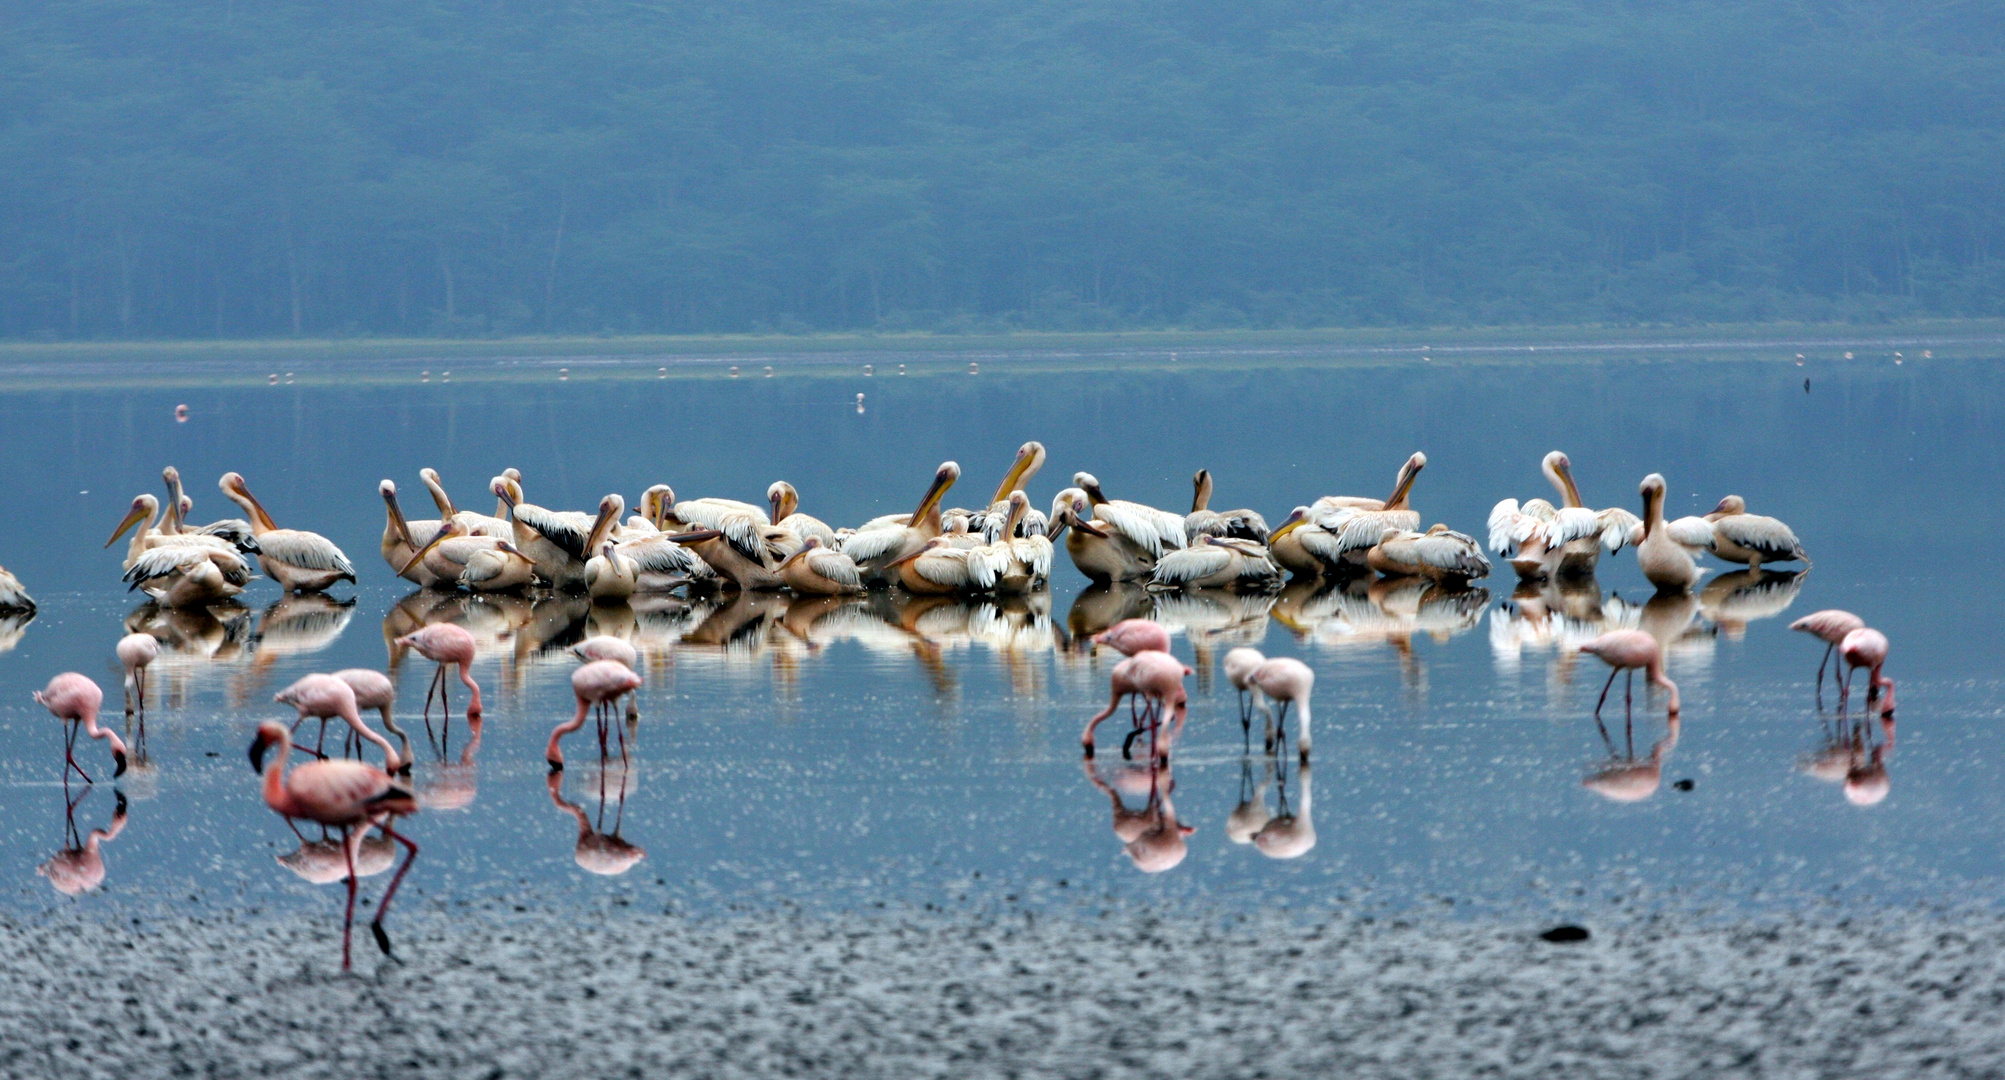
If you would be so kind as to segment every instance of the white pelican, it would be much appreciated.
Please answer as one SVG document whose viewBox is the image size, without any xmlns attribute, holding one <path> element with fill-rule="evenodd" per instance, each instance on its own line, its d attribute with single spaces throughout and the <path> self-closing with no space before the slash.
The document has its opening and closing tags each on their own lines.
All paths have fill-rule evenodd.
<svg viewBox="0 0 2005 1080">
<path fill-rule="evenodd" d="M 1195 544 L 1200 535 L 1241 538 L 1264 544 L 1270 530 L 1263 516 L 1249 509 L 1214 511 L 1208 508 L 1213 489 L 1211 474 L 1202 468 L 1195 474 L 1192 510 L 1183 520 L 1186 544 Z"/>
<path fill-rule="evenodd" d="M 249 578 L 248 565 L 241 555 L 247 548 L 217 535 L 163 531 L 162 525 L 176 522 L 177 514 L 161 511 L 155 496 L 143 493 L 135 498 L 129 512 L 106 543 L 107 548 L 129 529 L 138 526 L 122 565 L 127 571 L 149 550 L 165 547 L 187 548 L 212 552 L 225 576 Z M 254 538 L 246 537 L 244 543 L 252 553 L 259 549 Z"/>
<path fill-rule="evenodd" d="M 916 553 L 942 531 L 939 504 L 944 495 L 960 477 L 961 471 L 956 462 L 946 461 L 939 466 L 925 494 L 915 510 L 901 521 L 894 517 L 874 519 L 849 537 L 842 546 L 842 551 L 853 559 L 864 573 L 866 580 L 887 578 L 886 570 L 892 563 Z"/>
<path fill-rule="evenodd" d="M 400 576 L 411 577 L 405 572 L 420 567 L 439 585 L 458 585 L 477 592 L 504 592 L 520 590 L 533 582 L 536 567 L 533 561 L 507 541 L 488 536 L 469 536 L 466 527 L 459 519 L 447 519 L 434 537 L 411 556 L 407 565 L 399 570 Z"/>
<path fill-rule="evenodd" d="M 513 532 L 511 522 L 498 516 L 481 515 L 475 512 L 458 510 L 443 486 L 438 473 L 433 469 L 427 467 L 420 470 L 420 476 L 432 497 L 442 520 L 457 520 L 465 526 L 470 536 L 487 536 L 505 540 L 512 539 Z"/>
<path fill-rule="evenodd" d="M 170 498 L 162 528 L 170 534 L 207 536 L 219 538 L 231 544 L 244 554 L 256 554 L 258 549 L 251 524 L 243 519 L 224 519 L 198 526 L 184 524 L 185 515 L 192 510 L 193 502 L 184 492 L 178 469 L 171 465 L 163 468 L 163 479 L 168 489 Z"/>
<path fill-rule="evenodd" d="M 923 595 L 938 595 L 991 591 L 1004 568 L 1003 561 L 992 548 L 962 548 L 950 546 L 945 537 L 935 537 L 918 551 L 897 561 L 893 566 L 899 581 L 908 592 Z"/>
<path fill-rule="evenodd" d="M 1149 548 L 1094 517 L 1090 497 L 1082 488 L 1061 490 L 1055 498 L 1049 518 L 1054 542 L 1062 538 L 1076 568 L 1095 583 L 1144 581 L 1152 575 L 1157 559 Z"/>
<path fill-rule="evenodd" d="M 1194 546 L 1166 552 L 1155 564 L 1149 585 L 1151 589 L 1171 590 L 1220 588 L 1259 591 L 1279 586 L 1282 576 L 1281 570 L 1272 562 L 1265 547 L 1255 541 L 1202 534 Z"/>
<path fill-rule="evenodd" d="M 623 600 L 631 597 L 638 589 L 640 568 L 635 560 L 623 553 L 621 546 L 610 539 L 602 540 L 597 553 L 585 564 L 586 592 L 595 600 Z"/>
<path fill-rule="evenodd" d="M 1745 563 L 1750 571 L 1758 571 L 1764 562 L 1800 561 L 1809 567 L 1810 559 L 1792 530 L 1778 519 L 1746 513 L 1744 500 L 1739 495 L 1729 495 L 1721 500 L 1712 512 L 1704 516 L 1713 526 L 1713 553 L 1724 561 Z"/>
<path fill-rule="evenodd" d="M 794 593 L 804 596 L 830 596 L 861 593 L 865 591 L 858 567 L 850 557 L 824 544 L 817 537 L 809 536 L 804 540 L 801 548 L 782 562 L 778 570 L 783 581 Z"/>
<path fill-rule="evenodd" d="M 514 546 L 534 562 L 538 573 L 556 589 L 576 589 L 585 586 L 584 562 L 610 532 L 624 510 L 624 499 L 615 493 L 602 497 L 597 517 L 574 511 L 553 511 L 521 500 L 520 486 L 498 476 L 490 488 L 510 506 Z"/>
<path fill-rule="evenodd" d="M 1643 522 L 1636 545 L 1637 562 L 1644 575 L 1660 592 L 1687 593 L 1699 580 L 1703 572 L 1697 566 L 1689 548 L 1672 535 L 1662 512 L 1667 484 L 1661 474 L 1653 473 L 1644 478 L 1639 489 L 1643 499 Z"/>
<path fill-rule="evenodd" d="M 637 569 L 636 589 L 642 592 L 667 591 L 687 585 L 697 585 L 717 582 L 718 572 L 686 545 L 682 537 L 689 534 L 655 533 L 630 537 L 619 541 L 620 556 L 635 562 Z"/>
<path fill-rule="evenodd" d="M 1047 459 L 1046 449 L 1039 441 L 1029 441 L 1020 447 L 1012 466 L 998 486 L 987 510 L 975 516 L 970 526 L 981 534 L 986 542 L 994 543 L 1003 538 L 1003 528 L 1008 516 L 1008 500 L 1011 493 L 1024 491 L 1028 481 L 1040 471 Z M 1020 536 L 1044 536 L 1048 531 L 1048 521 L 1041 512 L 1029 507 L 1017 528 Z"/>
<path fill-rule="evenodd" d="M 246 512 L 260 548 L 259 561 L 266 574 L 289 592 L 324 590 L 340 580 L 357 581 L 353 565 L 337 546 L 319 534 L 303 530 L 281 529 L 248 490 L 243 477 L 235 472 L 227 472 L 219 480 L 219 489 Z"/>
<path fill-rule="evenodd" d="M 735 516 L 749 517 L 761 525 L 771 524 L 767 510 L 752 504 L 729 499 L 705 498 L 677 501 L 673 490 L 666 485 L 657 485 L 662 503 L 662 513 L 665 521 L 685 529 L 718 529 L 725 520 Z"/>
<path fill-rule="evenodd" d="M 1389 577 L 1416 576 L 1465 586 L 1471 579 L 1487 576 L 1492 567 L 1475 538 L 1449 529 L 1443 524 L 1435 524 L 1426 533 L 1392 529 L 1384 530 L 1379 543 L 1367 551 L 1366 562 L 1370 568 Z"/>
<path fill-rule="evenodd" d="M 1073 478 L 1074 486 L 1085 493 L 1091 503 L 1093 517 L 1147 551 L 1152 559 L 1159 559 L 1165 550 L 1179 549 L 1185 546 L 1184 520 L 1181 516 L 1131 501 L 1106 499 L 1096 476 L 1078 471 Z"/>
<path fill-rule="evenodd" d="M 37 606 L 17 577 L 3 567 L 0 567 L 0 611 L 9 612 L 36 612 Z"/>
<path fill-rule="evenodd" d="M 1613 553 L 1629 542 L 1641 519 L 1618 507 L 1595 511 L 1584 506 L 1571 472 L 1570 459 L 1562 452 L 1554 449 L 1541 460 L 1541 471 L 1562 497 L 1562 505 L 1556 508 L 1542 500 L 1531 500 L 1521 508 L 1514 500 L 1506 499 L 1494 506 L 1488 521 L 1491 547 L 1511 560 L 1522 578 L 1533 579 L 1556 572 L 1579 576 L 1592 575 L 1603 549 Z"/>
<path fill-rule="evenodd" d="M 408 522 L 400 508 L 395 482 L 386 478 L 379 482 L 379 492 L 386 503 L 386 523 L 381 542 L 381 553 L 387 565 L 400 576 L 422 587 L 438 584 L 440 580 L 420 562 L 414 562 L 413 557 L 418 550 L 436 538 L 444 523 L 437 521 Z"/>
<path fill-rule="evenodd" d="M 202 606 L 241 593 L 252 577 L 249 565 L 231 552 L 219 552 L 195 546 L 168 545 L 151 548 L 140 554 L 123 576 L 132 589 L 142 590 L 159 603 L 175 608 Z"/>
<path fill-rule="evenodd" d="M 1020 488 L 1010 492 L 1005 501 L 1004 516 L 996 531 L 998 537 L 991 545 L 1004 559 L 995 586 L 997 592 L 1019 593 L 1032 591 L 1048 580 L 1054 556 L 1053 545 L 1044 534 L 1045 526 L 1041 523 L 1034 532 L 1023 526 L 1031 510 L 1028 497 Z"/>
<path fill-rule="evenodd" d="M 1399 468 L 1393 493 L 1385 501 L 1360 497 L 1326 496 L 1317 500 L 1309 509 L 1307 520 L 1331 538 L 1336 557 L 1341 563 L 1359 566 L 1365 563 L 1366 552 L 1379 543 L 1387 529 L 1418 531 L 1420 523 L 1419 514 L 1408 506 L 1411 489 L 1428 460 L 1423 452 L 1414 452 Z M 1305 535 L 1303 545 L 1314 549 Z M 1326 556 L 1320 556 L 1326 564 L 1333 561 Z"/>
<path fill-rule="evenodd" d="M 767 494 L 771 507 L 770 520 L 777 527 L 791 531 L 804 540 L 812 536 L 826 547 L 833 548 L 835 544 L 835 531 L 821 520 L 798 512 L 799 498 L 796 489 L 787 481 L 778 481 L 769 486 Z"/>
<path fill-rule="evenodd" d="M 1280 567 L 1296 577 L 1314 580 L 1340 567 L 1341 559 L 1336 546 L 1336 538 L 1309 519 L 1313 509 L 1308 506 L 1296 506 L 1283 523 L 1265 537 L 1270 557 Z"/>
</svg>

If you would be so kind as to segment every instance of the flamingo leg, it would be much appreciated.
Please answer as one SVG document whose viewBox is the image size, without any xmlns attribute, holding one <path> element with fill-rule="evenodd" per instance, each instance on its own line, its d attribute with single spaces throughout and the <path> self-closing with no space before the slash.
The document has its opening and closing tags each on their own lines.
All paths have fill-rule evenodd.
<svg viewBox="0 0 2005 1080">
<path fill-rule="evenodd" d="M 73 722 L 68 725 L 68 736 L 66 744 L 66 758 L 68 768 L 74 768 L 86 784 L 94 784 L 94 780 L 74 757 L 74 744 L 81 727 L 81 722 Z M 66 783 L 68 776 L 67 768 L 64 775 Z"/>
<path fill-rule="evenodd" d="M 355 865 L 355 850 L 359 833 L 352 837 L 349 828 L 343 827 L 343 848 L 346 861 L 347 877 L 347 893 L 342 955 L 342 967 L 344 971 L 351 969 L 351 947 L 353 919 L 358 887 Z"/>
<path fill-rule="evenodd" d="M 1827 642 L 1827 648 L 1820 661 L 1816 679 L 1816 697 L 1818 710 L 1822 710 L 1821 690 L 1824 679 L 1825 669 L 1832 654 L 1835 649 L 1836 642 Z"/>
<path fill-rule="evenodd" d="M 1610 674 L 1594 710 L 1594 716 L 1598 719 L 1615 677 L 1619 673 L 1619 669 L 1611 669 Z"/>
<path fill-rule="evenodd" d="M 1114 712 L 1124 695 L 1117 689 L 1112 692 L 1109 703 L 1102 711 L 1090 718 L 1081 736 L 1085 757 L 1091 759 L 1094 755 L 1094 746 L 1093 737 L 1098 725 Z"/>
<path fill-rule="evenodd" d="M 613 726 L 618 739 L 618 743 L 621 759 L 624 765 L 628 760 L 628 753 L 626 745 L 625 727 L 614 721 Z"/>
<path fill-rule="evenodd" d="M 382 924 L 393 899 L 416 857 L 419 849 L 416 843 L 394 829 L 389 818 L 379 826 L 383 833 L 406 848 L 408 855 L 392 879 L 379 905 L 375 916 L 370 925 L 375 940 L 386 956 L 392 955 L 390 940 Z"/>
</svg>

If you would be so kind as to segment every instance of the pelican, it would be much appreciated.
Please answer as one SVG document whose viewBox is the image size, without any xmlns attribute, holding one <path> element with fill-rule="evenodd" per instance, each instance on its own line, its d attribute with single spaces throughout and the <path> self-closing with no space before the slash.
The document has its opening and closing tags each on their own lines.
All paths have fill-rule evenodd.
<svg viewBox="0 0 2005 1080">
<path fill-rule="evenodd" d="M 789 589 L 801 596 L 830 596 L 861 593 L 865 591 L 858 567 L 850 557 L 824 544 L 817 537 L 809 536 L 803 542 L 802 547 L 784 560 L 777 570 Z"/>
<path fill-rule="evenodd" d="M 458 510 L 445 489 L 436 470 L 427 467 L 420 470 L 420 478 L 429 491 L 439 512 L 441 520 L 456 520 L 465 526 L 470 536 L 486 536 L 505 540 L 512 539 L 513 531 L 511 523 L 502 517 L 482 515 L 475 512 Z"/>
<path fill-rule="evenodd" d="M 201 526 L 189 526 L 184 523 L 185 515 L 193 509 L 193 501 L 185 494 L 178 469 L 171 465 L 163 468 L 163 479 L 170 496 L 164 528 L 169 534 L 217 537 L 231 544 L 244 554 L 256 554 L 258 550 L 254 532 L 249 522 L 242 519 L 223 519 Z"/>
<path fill-rule="evenodd" d="M 700 498 L 677 502 L 672 489 L 665 485 L 658 485 L 664 520 L 685 530 L 700 529 L 718 529 L 725 520 L 734 516 L 750 517 L 761 525 L 771 524 L 767 510 L 753 504 L 722 498 Z"/>
<path fill-rule="evenodd" d="M 1725 561 L 1747 564 L 1749 571 L 1758 571 L 1764 562 L 1800 561 L 1809 567 L 1810 559 L 1792 530 L 1778 519 L 1746 513 L 1744 500 L 1739 495 L 1728 495 L 1705 518 L 1713 527 L 1713 554 Z"/>
<path fill-rule="evenodd" d="M 1661 592 L 1684 593 L 1696 585 L 1703 573 L 1696 565 L 1691 550 L 1673 535 L 1663 516 L 1666 482 L 1661 474 L 1653 473 L 1643 478 L 1639 490 L 1643 498 L 1643 521 L 1636 547 L 1638 565 L 1646 578 Z"/>
<path fill-rule="evenodd" d="M 1449 529 L 1446 525 L 1437 523 L 1425 533 L 1393 529 L 1385 529 L 1378 544 L 1366 551 L 1366 563 L 1370 568 L 1388 577 L 1415 576 L 1461 585 L 1489 574 L 1491 565 L 1475 538 Z"/>
<path fill-rule="evenodd" d="M 1052 541 L 1062 538 L 1076 568 L 1095 583 L 1143 581 L 1151 577 L 1157 560 L 1148 548 L 1094 517 L 1090 497 L 1082 488 L 1063 489 L 1055 498 L 1050 515 Z"/>
<path fill-rule="evenodd" d="M 718 573 L 685 544 L 701 538 L 695 534 L 657 533 L 629 534 L 628 538 L 619 540 L 618 547 L 621 557 L 636 564 L 636 591 L 665 591 L 684 586 L 717 582 Z"/>
<path fill-rule="evenodd" d="M 921 595 L 938 595 L 991 591 L 1004 568 L 1002 561 L 991 547 L 961 548 L 951 546 L 945 537 L 935 537 L 918 551 L 891 564 L 906 591 Z"/>
<path fill-rule="evenodd" d="M 1270 530 L 1263 516 L 1249 509 L 1232 510 L 1223 512 L 1210 510 L 1208 505 L 1213 489 L 1211 474 L 1202 468 L 1195 474 L 1192 510 L 1184 519 L 1185 544 L 1195 544 L 1200 535 L 1237 538 L 1264 543 Z"/>
<path fill-rule="evenodd" d="M 1613 553 L 1630 541 L 1641 520 L 1620 507 L 1594 511 L 1583 506 L 1567 455 L 1555 449 L 1543 457 L 1540 469 L 1562 497 L 1562 505 L 1556 508 L 1543 500 L 1529 500 L 1522 508 L 1514 500 L 1506 499 L 1494 506 L 1489 519 L 1491 548 L 1510 559 L 1522 578 L 1531 580 L 1557 572 L 1577 576 L 1592 575 L 1603 549 Z"/>
<path fill-rule="evenodd" d="M 1269 533 L 1266 539 L 1270 557 L 1275 563 L 1295 577 L 1315 580 L 1342 565 L 1336 547 L 1336 538 L 1309 519 L 1312 509 L 1308 506 L 1297 506 L 1278 528 Z"/>
<path fill-rule="evenodd" d="M 249 491 L 242 476 L 234 471 L 221 476 L 218 486 L 222 493 L 246 511 L 260 548 L 259 561 L 266 574 L 289 592 L 321 591 L 342 580 L 356 582 L 355 568 L 338 547 L 321 535 L 309 531 L 280 529 Z"/>
<path fill-rule="evenodd" d="M 717 514 L 715 526 L 668 535 L 672 541 L 685 544 L 718 574 L 735 582 L 741 589 L 769 591 L 786 587 L 778 572 L 779 564 L 802 547 L 802 538 L 790 529 L 767 524 L 765 513 Z"/>
<path fill-rule="evenodd" d="M 1044 534 L 1045 526 L 1041 524 L 1033 531 L 1023 525 L 1031 511 L 1028 497 L 1021 489 L 1010 491 L 1004 502 L 1006 507 L 1002 521 L 996 530 L 997 538 L 990 544 L 1002 562 L 995 588 L 997 592 L 1020 593 L 1032 591 L 1048 580 L 1054 554 L 1052 543 Z"/>
<path fill-rule="evenodd" d="M 1091 473 L 1077 472 L 1073 478 L 1075 488 L 1084 492 L 1091 504 L 1093 517 L 1148 552 L 1152 560 L 1160 558 L 1164 550 L 1181 549 L 1185 544 L 1184 522 L 1180 516 L 1145 505 L 1124 500 L 1109 500 L 1104 496 L 1099 481 Z"/>
<path fill-rule="evenodd" d="M 615 493 L 602 497 L 596 518 L 577 511 L 556 512 L 523 501 L 518 484 L 497 476 L 490 488 L 509 505 L 513 528 L 513 545 L 534 562 L 538 573 L 556 589 L 576 589 L 585 586 L 584 564 L 624 511 L 624 499 Z"/>
<path fill-rule="evenodd" d="M 448 518 L 434 537 L 410 557 L 406 565 L 399 569 L 400 576 L 411 577 L 407 571 L 420 567 L 438 584 L 455 584 L 477 592 L 501 592 L 518 591 L 533 582 L 536 568 L 532 560 L 508 541 L 484 535 L 469 535 L 465 524 L 457 518 Z"/>
<path fill-rule="evenodd" d="M 585 564 L 586 592 L 595 600 L 623 600 L 629 598 L 637 591 L 640 568 L 636 561 L 622 552 L 619 545 L 609 538 L 601 542 L 598 552 Z"/>
<path fill-rule="evenodd" d="M 196 546 L 167 545 L 148 549 L 135 560 L 122 578 L 133 589 L 141 590 L 158 602 L 172 608 L 200 607 L 241 593 L 253 575 L 248 564 L 230 552 L 220 552 Z"/>
<path fill-rule="evenodd" d="M 1156 562 L 1148 587 L 1153 590 L 1170 590 L 1222 588 L 1251 591 L 1263 591 L 1280 584 L 1282 572 L 1272 561 L 1263 545 L 1251 540 L 1200 534 L 1198 542 L 1193 546 L 1167 552 Z"/>
<path fill-rule="evenodd" d="M 37 610 L 37 605 L 17 577 L 3 567 L 0 567 L 0 612 L 25 612 L 32 613 Z"/>
<path fill-rule="evenodd" d="M 939 466 L 930 485 L 915 511 L 902 521 L 892 518 L 875 519 L 849 537 L 843 544 L 842 551 L 854 560 L 867 580 L 888 578 L 887 569 L 895 562 L 915 554 L 941 532 L 940 501 L 961 475 L 957 462 L 947 461 Z"/>
<path fill-rule="evenodd" d="M 787 481 L 778 481 L 769 486 L 767 494 L 771 507 L 770 520 L 777 527 L 791 531 L 804 540 L 812 536 L 824 546 L 833 548 L 836 534 L 832 528 L 817 518 L 797 512 L 799 498 L 796 489 Z"/>
<path fill-rule="evenodd" d="M 625 542 L 638 536 L 656 534 L 665 530 L 667 522 L 666 511 L 668 500 L 672 499 L 672 490 L 667 484 L 655 484 L 643 491 L 636 507 L 636 514 L 628 518 L 614 533 L 615 539 Z"/>
<path fill-rule="evenodd" d="M 439 578 L 421 563 L 412 561 L 416 552 L 437 537 L 442 527 L 442 522 L 408 522 L 398 502 L 396 484 L 387 478 L 379 482 L 379 492 L 386 503 L 386 523 L 381 543 L 381 555 L 392 570 L 422 588 L 439 584 Z"/>
<path fill-rule="evenodd" d="M 1008 499 L 1012 492 L 1023 492 L 1029 480 L 1041 470 L 1047 459 L 1046 449 L 1039 441 L 1029 441 L 1019 448 L 1014 463 L 999 485 L 986 511 L 974 516 L 971 526 L 990 544 L 1004 539 L 1003 530 L 1009 514 Z M 1016 528 L 1021 536 L 1044 536 L 1048 531 L 1048 521 L 1041 512 L 1028 507 L 1023 518 Z"/>
<path fill-rule="evenodd" d="M 1424 453 L 1415 452 L 1400 466 L 1392 496 L 1384 500 L 1345 496 L 1326 496 L 1319 499 L 1299 518 L 1292 514 L 1289 521 L 1267 538 L 1270 547 L 1301 530 L 1299 553 L 1289 544 L 1283 563 L 1297 573 L 1306 573 L 1307 556 L 1312 557 L 1328 571 L 1364 565 L 1367 552 L 1381 541 L 1386 530 L 1418 531 L 1420 515 L 1408 507 L 1410 492 L 1427 459 Z M 1316 532 L 1302 531 L 1312 524 Z"/>
<path fill-rule="evenodd" d="M 129 512 L 105 544 L 107 548 L 128 530 L 137 525 L 142 526 L 135 532 L 122 565 L 127 572 L 149 551 L 169 547 L 207 552 L 225 576 L 240 585 L 246 583 L 252 575 L 248 564 L 242 557 L 243 548 L 221 536 L 202 534 L 161 531 L 160 525 L 173 521 L 176 515 L 161 511 L 155 496 L 144 493 L 134 499 Z M 249 551 L 257 551 L 256 540 L 246 537 Z"/>
</svg>

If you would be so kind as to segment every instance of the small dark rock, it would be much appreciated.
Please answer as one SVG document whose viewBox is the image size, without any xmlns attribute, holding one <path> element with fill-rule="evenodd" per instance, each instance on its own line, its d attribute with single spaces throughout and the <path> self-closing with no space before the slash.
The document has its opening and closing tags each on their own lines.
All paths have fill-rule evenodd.
<svg viewBox="0 0 2005 1080">
<path fill-rule="evenodd" d="M 1695 781 L 1689 778 L 1677 780 L 1672 786 L 1676 790 L 1682 792 L 1689 792 L 1695 789 Z"/>
<path fill-rule="evenodd" d="M 1591 936 L 1589 931 L 1583 927 L 1569 924 L 1555 927 L 1543 932 L 1539 935 L 1543 941 L 1555 943 L 1574 943 L 1588 940 Z"/>
</svg>

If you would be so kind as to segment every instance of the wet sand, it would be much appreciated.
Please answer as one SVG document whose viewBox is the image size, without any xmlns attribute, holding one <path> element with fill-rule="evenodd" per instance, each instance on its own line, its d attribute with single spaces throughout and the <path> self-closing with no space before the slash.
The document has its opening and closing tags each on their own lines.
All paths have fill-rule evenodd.
<svg viewBox="0 0 2005 1080">
<path fill-rule="evenodd" d="M 6 986 L 0 993 L 0 1076 L 547 1077 L 1009 1076 L 1120 1077 L 1394 1077 L 1969 1076 L 2005 1073 L 2005 916 L 1913 913 L 1709 922 L 1660 916 L 1595 930 L 1586 943 L 1548 944 L 1536 922 L 1287 917 L 1168 920 L 1159 913 L 809 914 L 781 911 L 686 918 L 626 910 L 537 915 L 406 911 L 392 917 L 401 963 L 385 962 L 358 926 L 354 975 L 338 973 L 339 921 L 298 916 L 112 921 L 84 912 L 0 919 Z"/>
</svg>

